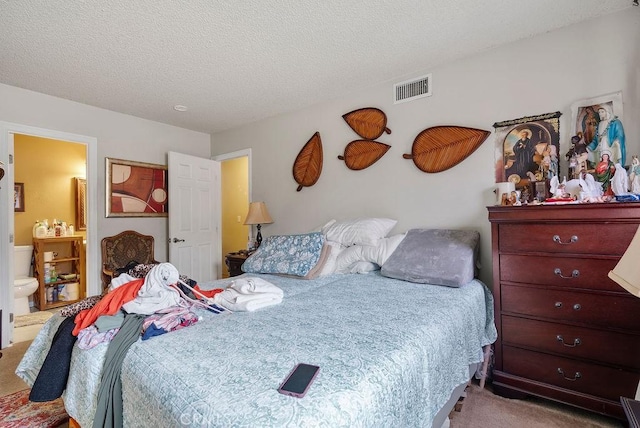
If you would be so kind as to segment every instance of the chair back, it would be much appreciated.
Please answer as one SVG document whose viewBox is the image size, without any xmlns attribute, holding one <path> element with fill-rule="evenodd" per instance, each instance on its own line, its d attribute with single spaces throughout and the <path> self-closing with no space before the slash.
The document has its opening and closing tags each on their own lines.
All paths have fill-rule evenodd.
<svg viewBox="0 0 640 428">
<path fill-rule="evenodd" d="M 102 239 L 101 244 L 103 287 L 107 287 L 113 277 L 118 275 L 115 272 L 133 261 L 144 264 L 153 264 L 158 263 L 154 257 L 154 237 L 149 235 L 144 235 L 132 230 L 126 230 L 114 236 L 106 237 Z"/>
</svg>

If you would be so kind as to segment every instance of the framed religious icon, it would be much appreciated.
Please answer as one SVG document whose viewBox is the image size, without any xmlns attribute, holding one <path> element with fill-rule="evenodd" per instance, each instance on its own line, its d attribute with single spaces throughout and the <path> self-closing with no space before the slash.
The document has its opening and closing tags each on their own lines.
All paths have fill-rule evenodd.
<svg viewBox="0 0 640 428">
<path fill-rule="evenodd" d="M 608 153 L 611 161 L 615 164 L 619 163 L 624 166 L 629 160 L 626 155 L 625 135 L 622 123 L 622 92 L 615 93 L 578 101 L 572 105 L 572 111 L 574 126 L 574 134 L 577 138 L 576 145 L 585 148 L 581 152 L 585 153 L 587 169 L 593 169 L 597 163 L 601 161 L 603 153 Z"/>
<path fill-rule="evenodd" d="M 559 167 L 559 122 L 560 112 L 549 113 L 494 123 L 496 141 L 495 174 L 496 182 L 512 181 L 518 189 L 526 188 L 531 189 L 530 184 L 536 182 L 544 182 L 560 174 Z"/>
</svg>

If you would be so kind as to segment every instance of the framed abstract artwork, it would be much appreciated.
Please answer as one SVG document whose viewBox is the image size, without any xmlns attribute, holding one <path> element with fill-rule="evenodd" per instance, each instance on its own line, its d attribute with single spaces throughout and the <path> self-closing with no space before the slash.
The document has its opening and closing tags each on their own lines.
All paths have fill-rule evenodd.
<svg viewBox="0 0 640 428">
<path fill-rule="evenodd" d="M 106 217 L 168 217 L 168 187 L 167 166 L 161 165 L 116 159 L 106 157 Z"/>
</svg>

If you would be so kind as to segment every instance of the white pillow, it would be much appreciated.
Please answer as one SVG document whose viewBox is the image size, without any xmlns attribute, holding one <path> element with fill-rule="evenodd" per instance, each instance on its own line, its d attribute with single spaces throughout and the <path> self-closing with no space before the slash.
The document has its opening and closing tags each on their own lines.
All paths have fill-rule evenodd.
<svg viewBox="0 0 640 428">
<path fill-rule="evenodd" d="M 373 263 L 381 267 L 384 263 L 397 247 L 405 236 L 405 234 L 399 234 L 391 237 L 378 240 L 378 244 L 374 246 L 370 246 L 354 245 L 343 250 L 337 257 L 335 271 L 338 273 L 353 273 L 353 266 L 359 262 Z"/>
<path fill-rule="evenodd" d="M 378 244 L 375 246 L 366 246 L 362 247 L 362 259 L 365 261 L 372 262 L 382 266 L 404 238 L 406 234 L 404 233 L 379 240 Z"/>
<path fill-rule="evenodd" d="M 336 261 L 343 248 L 339 243 L 329 241 L 325 241 L 325 246 L 327 246 L 330 251 L 328 255 L 324 265 L 318 275 L 320 277 L 332 274 L 336 271 Z"/>
<path fill-rule="evenodd" d="M 337 242 L 345 246 L 360 245 L 377 245 L 378 241 L 386 236 L 393 228 L 397 224 L 397 220 L 382 218 L 357 218 L 357 219 L 332 223 L 324 227 L 322 231 L 327 240 Z"/>
<path fill-rule="evenodd" d="M 380 269 L 380 266 L 374 263 L 368 262 L 360 261 L 351 266 L 349 273 L 365 274 Z"/>
</svg>

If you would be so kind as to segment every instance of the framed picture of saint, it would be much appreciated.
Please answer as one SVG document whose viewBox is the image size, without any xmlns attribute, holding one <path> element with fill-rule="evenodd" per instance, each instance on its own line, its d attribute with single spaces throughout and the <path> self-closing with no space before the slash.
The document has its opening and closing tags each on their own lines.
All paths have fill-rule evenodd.
<svg viewBox="0 0 640 428">
<path fill-rule="evenodd" d="M 517 188 L 528 187 L 530 183 L 544 181 L 560 175 L 559 166 L 559 122 L 560 112 L 555 112 L 494 123 L 496 143 L 495 176 L 496 182 L 510 181 L 515 183 Z"/>
</svg>

